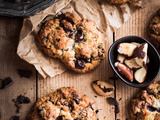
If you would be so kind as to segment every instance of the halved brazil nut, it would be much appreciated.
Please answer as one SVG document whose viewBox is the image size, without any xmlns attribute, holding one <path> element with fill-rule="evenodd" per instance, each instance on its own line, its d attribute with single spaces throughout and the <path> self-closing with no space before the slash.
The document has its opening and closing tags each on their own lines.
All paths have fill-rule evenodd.
<svg viewBox="0 0 160 120">
<path fill-rule="evenodd" d="M 96 93 L 103 96 L 106 96 L 112 93 L 113 93 L 114 89 L 114 86 L 104 81 L 96 80 L 97 81 L 93 81 L 92 84 L 92 85 Z"/>
<path fill-rule="evenodd" d="M 128 57 L 131 57 L 134 51 L 137 47 L 136 45 L 129 43 L 120 43 L 117 47 L 118 54 L 119 53 L 122 55 L 124 55 Z"/>
</svg>

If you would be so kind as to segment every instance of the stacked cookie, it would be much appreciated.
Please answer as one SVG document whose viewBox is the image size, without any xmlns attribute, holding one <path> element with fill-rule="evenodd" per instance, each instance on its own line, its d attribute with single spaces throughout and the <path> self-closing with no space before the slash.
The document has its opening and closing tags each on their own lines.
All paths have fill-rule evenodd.
<svg viewBox="0 0 160 120">
<path fill-rule="evenodd" d="M 95 23 L 91 20 L 78 18 L 77 16 L 72 13 L 68 12 L 67 13 L 59 15 L 54 19 L 46 22 L 41 29 L 38 36 L 38 40 L 44 51 L 50 56 L 54 58 L 58 58 L 70 69 L 76 72 L 80 73 L 84 73 L 89 72 L 95 69 L 100 63 L 102 59 L 104 59 L 105 55 L 105 51 L 103 46 L 104 42 L 102 34 Z"/>
</svg>

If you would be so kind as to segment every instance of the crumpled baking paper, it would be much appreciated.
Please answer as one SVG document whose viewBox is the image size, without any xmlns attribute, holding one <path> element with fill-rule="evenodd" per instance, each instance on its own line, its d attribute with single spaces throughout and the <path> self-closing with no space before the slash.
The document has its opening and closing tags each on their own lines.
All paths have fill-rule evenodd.
<svg viewBox="0 0 160 120">
<path fill-rule="evenodd" d="M 66 68 L 59 59 L 55 59 L 48 56 L 41 50 L 36 41 L 38 32 L 41 27 L 42 24 L 46 19 L 51 18 L 57 14 L 68 12 L 72 12 L 78 16 L 81 17 L 90 19 L 96 22 L 96 23 L 99 28 L 104 34 L 108 36 L 112 34 L 114 30 L 118 28 L 131 17 L 131 14 L 135 12 L 138 8 L 142 7 L 143 4 L 142 1 L 137 2 L 133 3 L 128 3 L 121 5 L 114 5 L 110 4 L 105 0 L 58 0 L 57 2 L 48 8 L 40 12 L 33 16 L 24 19 L 23 24 L 20 35 L 19 42 L 17 50 L 17 54 L 23 59 L 29 63 L 35 66 L 35 67 L 40 74 L 45 78 L 49 76 L 50 77 L 54 77 L 55 75 L 62 74 L 65 70 L 66 72 Z"/>
</svg>

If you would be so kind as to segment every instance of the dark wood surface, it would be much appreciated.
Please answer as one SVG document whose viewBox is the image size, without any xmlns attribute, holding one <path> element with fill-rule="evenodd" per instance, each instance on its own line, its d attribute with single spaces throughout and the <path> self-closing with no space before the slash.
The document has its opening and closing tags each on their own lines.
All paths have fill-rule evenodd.
<svg viewBox="0 0 160 120">
<path fill-rule="evenodd" d="M 0 79 L 3 79 L 7 77 L 11 77 L 13 79 L 14 83 L 9 87 L 5 89 L 0 90 L 0 120 L 10 120 L 11 116 L 16 115 L 20 115 L 20 119 L 23 120 L 25 119 L 26 115 L 31 107 L 31 105 L 35 102 L 36 98 L 36 71 L 34 67 L 23 60 L 16 54 L 16 50 L 18 43 L 19 39 L 19 35 L 21 28 L 23 20 L 23 18 L 22 18 L 1 17 L 0 18 L 0 66 Z M 31 99 L 32 102 L 29 104 L 27 105 L 23 104 L 19 114 L 16 113 L 16 108 L 13 103 L 12 100 L 17 98 L 17 96 L 22 95 L 20 94 L 27 96 Z M 18 74 L 18 69 L 20 69 L 31 70 L 33 73 L 31 77 L 32 78 L 21 78 Z"/>
<path fill-rule="evenodd" d="M 0 19 L 0 75 L 0 79 L 3 79 L 7 77 L 12 77 L 14 84 L 7 88 L 0 91 L 0 120 L 10 120 L 11 116 L 16 115 L 20 115 L 20 120 L 24 120 L 29 110 L 36 100 L 38 98 L 48 94 L 48 93 L 57 89 L 61 87 L 73 86 L 83 93 L 91 95 L 89 96 L 96 101 L 98 106 L 99 112 L 97 116 L 103 120 L 117 120 L 115 119 L 125 120 L 129 117 L 128 112 L 128 105 L 130 100 L 136 93 L 139 89 L 128 86 L 120 80 L 115 81 L 109 80 L 110 77 L 114 75 L 114 74 L 110 66 L 109 66 L 107 54 L 109 48 L 113 41 L 125 36 L 131 35 L 135 35 L 143 37 L 148 39 L 147 30 L 148 23 L 151 18 L 158 8 L 160 8 L 160 0 L 153 0 L 142 9 L 140 9 L 134 13 L 130 19 L 120 28 L 116 30 L 114 34 L 109 37 L 106 43 L 106 58 L 96 70 L 90 73 L 84 74 L 77 74 L 70 72 L 72 71 L 67 71 L 60 75 L 55 76 L 54 78 L 50 78 L 42 79 L 33 66 L 21 59 L 19 57 L 16 53 L 16 49 L 18 44 L 18 40 L 23 20 L 23 18 L 19 18 L 5 17 L 1 16 Z M 110 95 L 111 97 L 115 97 L 119 103 L 120 113 L 116 115 L 114 111 L 114 106 L 109 105 L 106 101 L 106 97 L 99 96 L 96 98 L 93 96 L 97 95 L 90 87 L 91 82 L 96 79 L 105 80 L 110 83 L 114 85 L 116 89 L 114 94 Z M 27 96 L 31 99 L 31 103 L 27 104 L 23 104 L 19 114 L 16 113 L 16 108 L 11 100 L 16 98 L 20 94 Z M 21 78 L 18 74 L 17 69 L 22 69 L 31 70 L 33 73 L 30 78 Z M 159 75 L 156 80 L 160 80 L 160 75 Z"/>
</svg>

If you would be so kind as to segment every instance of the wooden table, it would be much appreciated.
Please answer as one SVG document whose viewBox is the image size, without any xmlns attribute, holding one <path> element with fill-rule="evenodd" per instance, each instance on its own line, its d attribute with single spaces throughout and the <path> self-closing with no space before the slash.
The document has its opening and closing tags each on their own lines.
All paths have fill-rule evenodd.
<svg viewBox="0 0 160 120">
<path fill-rule="evenodd" d="M 115 119 L 125 120 L 129 117 L 128 112 L 128 105 L 130 100 L 135 94 L 139 89 L 131 87 L 127 85 L 120 80 L 114 81 L 108 79 L 115 74 L 113 72 L 109 65 L 107 57 L 96 70 L 91 73 L 83 74 L 75 74 L 70 71 L 66 71 L 64 74 L 58 75 L 53 78 L 42 79 L 33 66 L 24 61 L 25 60 L 20 59 L 16 53 L 16 49 L 18 44 L 18 40 L 19 34 L 22 24 L 23 18 L 0 17 L 0 56 L 1 54 L 0 61 L 0 78 L 3 79 L 9 76 L 14 80 L 14 84 L 6 89 L 0 90 L 0 120 L 8 120 L 14 115 L 18 115 L 15 113 L 16 109 L 12 100 L 21 94 L 27 96 L 31 99 L 31 103 L 22 105 L 22 109 L 20 111 L 20 119 L 24 120 L 29 110 L 36 100 L 42 96 L 46 95 L 50 92 L 55 90 L 60 87 L 69 86 L 73 86 L 83 93 L 88 94 L 92 94 L 90 97 L 96 101 L 99 111 L 97 115 L 99 118 L 107 120 L 117 120 Z M 160 0 L 153 0 L 149 3 L 142 9 L 137 10 L 127 22 L 118 29 L 113 34 L 106 43 L 106 51 L 108 50 L 113 41 L 125 36 L 131 35 L 135 35 L 143 37 L 148 39 L 147 29 L 148 23 L 151 18 L 156 11 L 160 8 Z M 115 93 L 109 96 L 116 98 L 119 103 L 120 110 L 120 114 L 115 114 L 114 110 L 114 106 L 109 105 L 106 100 L 106 97 L 99 96 L 97 97 L 93 97 L 97 94 L 89 86 L 92 81 L 98 79 L 105 80 L 115 86 Z M 20 78 L 17 72 L 18 68 L 23 69 L 32 70 L 33 74 L 32 74 L 31 78 Z M 159 75 L 156 80 L 160 79 L 160 75 Z M 105 55 L 107 56 L 107 51 Z"/>
</svg>

